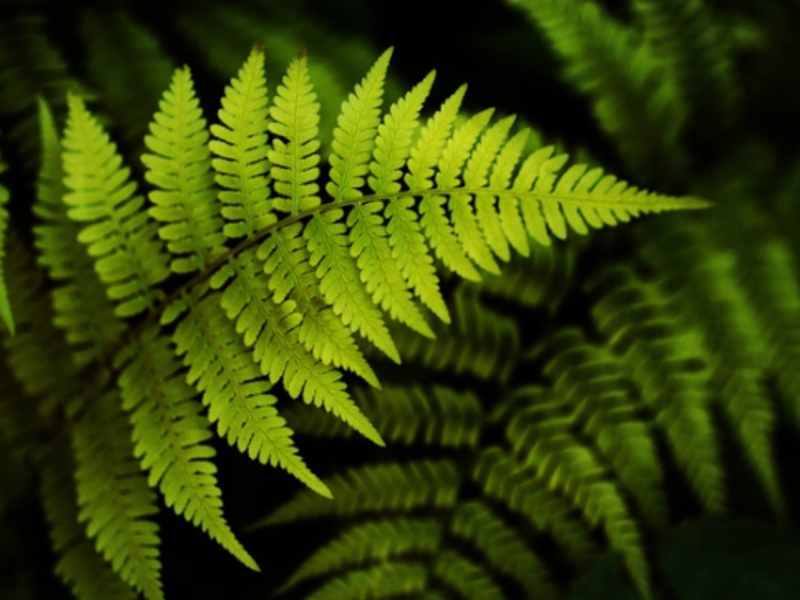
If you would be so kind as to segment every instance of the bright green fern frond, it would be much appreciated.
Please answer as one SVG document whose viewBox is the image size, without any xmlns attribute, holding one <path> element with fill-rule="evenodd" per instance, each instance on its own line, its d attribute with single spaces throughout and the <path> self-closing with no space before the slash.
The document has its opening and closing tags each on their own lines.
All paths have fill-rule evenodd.
<svg viewBox="0 0 800 600">
<path fill-rule="evenodd" d="M 8 224 L 8 214 L 6 206 L 10 196 L 9 192 L 4 186 L 0 184 L 0 318 L 13 335 L 15 329 L 14 322 L 9 302 L 4 273 L 5 245 L 6 231 Z M 0 155 L 0 173 L 2 173 L 8 168 Z"/>
<path fill-rule="evenodd" d="M 332 153 L 329 159 L 331 180 L 325 189 L 335 202 L 360 197 L 365 175 L 370 171 L 368 166 L 375 142 L 375 138 L 380 122 L 380 107 L 383 95 L 383 88 L 392 48 L 383 53 L 344 103 L 333 134 Z"/>
<path fill-rule="evenodd" d="M 64 331 L 68 342 L 72 347 L 71 356 L 76 365 L 83 366 L 94 360 L 103 359 L 117 346 L 126 327 L 122 320 L 114 314 L 114 302 L 105 294 L 105 288 L 94 268 L 94 261 L 78 238 L 82 226 L 67 216 L 68 207 L 62 199 L 68 191 L 63 182 L 64 177 L 60 143 L 53 115 L 48 104 L 40 97 L 39 110 L 42 144 L 41 166 L 37 183 L 37 196 L 33 211 L 42 222 L 34 226 L 35 243 L 38 250 L 37 262 L 48 270 L 51 277 L 64 283 L 52 289 L 53 323 Z"/>
<path fill-rule="evenodd" d="M 253 347 L 253 357 L 260 366 L 262 374 L 267 375 L 273 384 L 282 378 L 287 391 L 294 399 L 301 395 L 306 403 L 321 406 L 379 445 L 383 445 L 380 436 L 348 395 L 340 373 L 319 361 L 307 351 L 298 338 L 297 328 L 302 318 L 295 310 L 296 303 L 290 299 L 280 305 L 274 301 L 262 274 L 261 262 L 253 252 L 245 252 L 218 272 L 211 281 L 212 287 L 221 287 L 228 279 L 234 278 L 222 294 L 220 302 L 228 317 L 236 323 L 237 331 L 242 332 L 245 345 Z"/>
<path fill-rule="evenodd" d="M 309 264 L 315 268 L 315 273 L 320 281 L 319 290 L 325 300 L 351 331 L 359 333 L 396 362 L 400 362 L 399 354 L 383 320 L 380 312 L 361 283 L 358 267 L 349 252 L 349 244 L 344 224 L 338 222 L 342 217 L 343 211 L 331 211 L 312 217 L 303 234 L 308 243 L 309 257 Z"/>
<path fill-rule="evenodd" d="M 462 86 L 442 104 L 440 108 L 429 120 L 423 128 L 416 144 L 411 150 L 408 164 L 409 172 L 404 179 L 409 189 L 425 191 L 434 187 L 433 177 L 466 91 L 466 86 Z M 436 255 L 447 267 L 466 279 L 479 282 L 480 276 L 460 246 L 443 207 L 445 199 L 442 195 L 420 194 L 422 197 L 419 204 L 420 224 Z"/>
<path fill-rule="evenodd" d="M 333 312 L 320 295 L 318 283 L 311 269 L 309 252 L 301 235 L 302 225 L 298 223 L 287 226 L 270 237 L 258 248 L 258 257 L 264 261 L 264 272 L 270 276 L 268 286 L 274 292 L 274 301 L 281 304 L 290 293 L 295 312 L 301 320 L 296 330 L 298 338 L 314 357 L 325 364 L 345 368 L 357 374 L 376 388 L 380 384 L 371 367 L 367 364 L 350 331 Z"/>
<path fill-rule="evenodd" d="M 330 497 L 330 491 L 308 468 L 298 454 L 291 437 L 292 432 L 275 409 L 276 397 L 268 393 L 272 387 L 251 359 L 251 353 L 230 325 L 220 306 L 218 294 L 211 294 L 194 304 L 188 297 L 189 313 L 177 327 L 173 336 L 178 356 L 185 355 L 184 362 L 189 368 L 186 380 L 203 393 L 203 404 L 209 407 L 208 418 L 212 423 L 216 423 L 219 435 L 225 437 L 228 443 L 262 463 L 279 466 L 322 495 Z"/>
<path fill-rule="evenodd" d="M 115 310 L 119 316 L 130 316 L 154 307 L 161 297 L 159 291 L 150 288 L 167 278 L 169 272 L 162 247 L 155 238 L 155 224 L 148 221 L 147 214 L 142 211 L 144 200 L 141 196 L 134 196 L 136 184 L 129 180 L 130 169 L 121 166 L 122 161 L 114 145 L 93 116 L 87 111 L 81 98 L 70 94 L 68 119 L 63 141 L 64 182 L 69 191 L 63 200 L 71 207 L 68 214 L 71 219 L 86 223 L 78 238 L 96 260 L 96 269 L 102 281 L 108 285 L 107 296 L 119 302 Z"/>
<path fill-rule="evenodd" d="M 382 207 L 378 202 L 354 205 L 346 223 L 350 229 L 351 253 L 357 260 L 362 280 L 375 303 L 396 319 L 429 338 L 434 334 L 410 296 L 406 279 L 407 274 L 427 291 L 421 292 L 442 311 L 443 303 L 434 299 L 438 291 L 422 239 L 417 233 L 413 214 L 403 209 L 403 203 L 392 205 L 386 210 L 391 218 L 388 230 L 379 212 Z M 393 105 L 378 130 L 368 184 L 376 196 L 396 194 L 402 187 L 395 181 L 401 177 L 400 170 L 410 149 L 411 138 L 416 124 L 416 117 L 431 88 L 433 77 L 433 72 Z M 412 244 L 409 255 L 401 259 L 397 258 L 403 243 Z M 388 266 L 397 261 L 400 269 Z M 406 209 L 414 202 L 405 202 Z"/>
<path fill-rule="evenodd" d="M 171 270 L 177 273 L 188 273 L 205 268 L 224 252 L 224 237 L 211 167 L 207 126 L 194 91 L 192 78 L 188 66 L 175 71 L 170 88 L 165 92 L 149 129 L 151 133 L 145 137 L 145 144 L 152 153 L 142 154 L 142 161 L 147 168 L 146 179 L 158 188 L 148 195 L 154 206 L 149 209 L 149 214 L 162 223 L 158 231 L 173 256 Z"/>
<path fill-rule="evenodd" d="M 214 449 L 203 443 L 211 436 L 206 419 L 201 415 L 202 407 L 194 398 L 195 392 L 187 385 L 167 338 L 157 336 L 156 328 L 149 328 L 116 359 L 117 368 L 123 367 L 119 379 L 124 409 L 131 412 L 136 457 L 141 457 L 143 467 L 149 471 L 148 485 L 160 487 L 166 504 L 195 525 L 199 526 L 249 568 L 259 570 L 257 565 L 235 537 L 223 516 L 221 494 L 215 475 L 216 468 L 210 460 L 215 454 Z"/>
<path fill-rule="evenodd" d="M 431 506 L 446 507 L 454 505 L 460 484 L 460 476 L 453 462 L 443 460 L 423 460 L 407 463 L 387 463 L 350 469 L 325 481 L 333 493 L 333 499 L 329 500 L 309 491 L 301 491 L 288 503 L 253 526 L 257 527 L 331 515 L 357 515 L 390 510 L 409 511 L 419 506 Z"/>
<path fill-rule="evenodd" d="M 449 322 L 450 318 L 447 308 L 439 290 L 439 281 L 414 208 L 416 201 L 412 198 L 391 198 L 385 207 L 385 216 L 388 222 L 387 228 L 392 255 L 411 289 L 442 321 Z M 398 181 L 401 177 L 401 170 L 411 151 L 412 134 L 417 127 L 417 120 L 424 101 L 433 82 L 433 72 L 428 77 L 394 105 L 378 129 L 373 160 L 370 165 L 371 177 L 367 180 L 375 195 L 394 195 L 402 189 Z"/>
<path fill-rule="evenodd" d="M 78 520 L 79 510 L 74 482 L 71 475 L 75 471 L 68 439 L 59 438 L 41 460 L 41 490 L 42 502 L 49 525 L 53 549 L 59 557 L 54 570 L 79 600 L 134 600 L 134 592 L 99 554 Z"/>
<path fill-rule="evenodd" d="M 475 115 L 457 129 L 447 143 L 439 160 L 436 183 L 439 188 L 452 189 L 460 187 L 459 177 L 466 162 L 468 166 L 464 173 L 464 186 L 469 188 L 468 177 L 474 185 L 475 176 L 472 172 L 475 162 L 480 162 L 480 152 L 478 148 L 473 149 L 482 131 L 489 123 L 493 114 L 493 109 L 489 109 Z M 456 193 L 450 197 L 448 207 L 451 213 L 455 232 L 467 256 L 486 271 L 496 274 L 500 272 L 480 229 L 471 202 L 470 195 Z"/>
<path fill-rule="evenodd" d="M 92 406 L 71 429 L 72 445 L 77 466 L 76 475 L 77 499 L 80 506 L 79 520 L 86 523 L 88 535 L 96 540 L 96 547 L 122 579 L 144 595 L 147 600 L 164 600 L 160 574 L 158 525 L 146 518 L 157 513 L 154 495 L 133 456 L 130 428 L 120 406 L 118 394 L 111 393 L 95 399 Z"/>
<path fill-rule="evenodd" d="M 401 517 L 353 525 L 336 538 L 319 548 L 292 576 L 280 590 L 285 591 L 311 578 L 320 577 L 371 562 L 388 562 L 392 559 L 410 554 L 432 554 L 436 552 L 441 542 L 444 527 L 438 520 L 427 518 L 411 518 Z"/>
<path fill-rule="evenodd" d="M 282 197 L 273 199 L 275 209 L 294 215 L 320 205 L 318 178 L 320 173 L 318 166 L 320 143 L 318 139 L 319 108 L 309 77 L 307 58 L 303 56 L 293 60 L 282 83 L 277 89 L 273 105 L 270 109 L 269 131 L 273 134 L 272 147 L 267 157 L 271 164 L 270 175 L 274 182 L 274 190 Z"/>
<path fill-rule="evenodd" d="M 255 47 L 239 72 L 226 89 L 218 115 L 222 124 L 212 124 L 210 130 L 214 138 L 208 144 L 215 157 L 212 161 L 216 182 L 223 188 L 218 197 L 225 205 L 222 209 L 222 214 L 226 221 L 224 228 L 225 235 L 230 238 L 249 236 L 274 222 L 275 218 L 270 200 L 267 175 L 269 171 L 267 139 L 268 115 L 266 80 L 264 72 L 264 55 L 261 47 Z"/>
<path fill-rule="evenodd" d="M 483 502 L 471 501 L 459 505 L 454 514 L 451 529 L 454 534 L 473 543 L 484 554 L 493 568 L 516 580 L 527 593 L 527 597 L 545 600 L 560 598 L 560 594 L 552 581 L 549 573 L 538 557 L 526 544 L 523 538 Z"/>
</svg>

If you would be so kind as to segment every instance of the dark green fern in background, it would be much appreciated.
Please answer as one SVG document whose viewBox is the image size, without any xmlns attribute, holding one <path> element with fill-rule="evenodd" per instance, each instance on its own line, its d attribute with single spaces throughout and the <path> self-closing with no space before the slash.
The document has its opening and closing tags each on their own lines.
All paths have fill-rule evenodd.
<svg viewBox="0 0 800 600">
<path fill-rule="evenodd" d="M 791 21 L 800 7 L 703 0 L 508 0 L 448 23 L 410 17 L 427 7 L 377 8 L 368 3 L 174 3 L 155 14 L 128 2 L 113 7 L 5 0 L 0 21 L 0 149 L 8 167 L 0 176 L 0 234 L 4 241 L 0 315 L 5 326 L 1 380 L 0 595 L 5 598 L 262 597 L 331 598 L 791 598 L 798 585 L 800 549 L 791 529 L 800 501 L 793 471 L 800 411 L 800 306 L 796 86 Z M 712 209 L 650 216 L 606 230 L 643 213 L 708 207 Z"/>
</svg>

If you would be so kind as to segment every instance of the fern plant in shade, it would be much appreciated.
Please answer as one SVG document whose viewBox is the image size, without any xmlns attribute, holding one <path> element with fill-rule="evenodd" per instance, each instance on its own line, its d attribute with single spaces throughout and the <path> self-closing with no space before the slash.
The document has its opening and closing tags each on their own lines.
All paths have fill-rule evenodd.
<svg viewBox="0 0 800 600">
<path fill-rule="evenodd" d="M 383 446 L 385 436 L 351 396 L 342 373 L 349 370 L 377 390 L 381 386 L 361 347 L 369 345 L 396 363 L 401 358 L 385 317 L 428 338 L 434 338 L 433 320 L 451 321 L 437 273 L 440 266 L 467 280 L 479 281 L 482 273 L 497 274 L 514 253 L 530 255 L 532 244 L 548 246 L 552 239 L 624 222 L 643 213 L 707 207 L 702 199 L 651 194 L 585 165 L 566 166 L 567 158 L 550 147 L 528 149 L 526 129 L 512 133 L 513 117 L 493 122 L 491 109 L 458 120 L 465 87 L 459 88 L 422 124 L 420 115 L 435 78 L 431 73 L 382 113 L 382 94 L 391 51 L 383 53 L 342 105 L 324 162 L 319 137 L 320 114 L 305 54 L 294 59 L 269 100 L 261 45 L 256 46 L 224 92 L 216 123 L 207 126 L 186 67 L 177 70 L 151 122 L 142 157 L 146 195 L 82 96 L 70 93 L 63 132 L 45 100 L 39 102 L 42 156 L 38 182 L 33 257 L 18 236 L 10 236 L 6 278 L 16 333 L 5 338 L 5 356 L 15 379 L 3 410 L 29 415 L 36 435 L 25 437 L 27 450 L 42 472 L 42 495 L 59 560 L 56 571 L 79 597 L 123 598 L 138 592 L 150 600 L 162 598 L 156 489 L 165 505 L 203 531 L 248 567 L 259 568 L 226 521 L 214 463 L 213 432 L 258 462 L 284 468 L 320 499 L 348 495 L 339 483 L 328 485 L 306 465 L 276 404 L 281 393 L 329 413 L 370 441 Z M 424 461 L 415 472 L 423 480 L 442 475 L 435 497 L 447 502 L 448 466 Z M 450 553 L 440 567 L 464 587 L 475 572 L 469 563 Z M 443 389 L 433 395 L 448 410 L 470 413 L 468 401 Z M 463 514 L 464 528 L 494 520 L 488 508 L 478 503 Z M 415 576 L 410 566 L 381 574 L 407 591 Z M 465 439 L 445 425 L 443 437 L 459 445 Z M 73 479 L 56 476 L 65 468 L 75 473 Z"/>
</svg>

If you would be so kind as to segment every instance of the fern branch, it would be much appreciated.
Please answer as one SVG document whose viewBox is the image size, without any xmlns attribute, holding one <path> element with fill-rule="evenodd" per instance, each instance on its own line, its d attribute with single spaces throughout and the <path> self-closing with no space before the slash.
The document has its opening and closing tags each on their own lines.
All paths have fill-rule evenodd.
<svg viewBox="0 0 800 600">
<path fill-rule="evenodd" d="M 146 179 L 158 188 L 149 193 L 149 198 L 154 205 L 149 210 L 149 214 L 162 223 L 158 231 L 173 256 L 171 268 L 174 273 L 187 273 L 203 269 L 224 253 L 224 236 L 222 232 L 222 221 L 216 202 L 206 123 L 194 92 L 191 74 L 188 68 L 176 70 L 169 89 L 165 93 L 160 103 L 160 108 L 150 125 L 150 134 L 145 137 L 145 144 L 152 153 L 142 154 L 142 161 L 147 168 Z"/>
<path fill-rule="evenodd" d="M 158 526 L 145 517 L 156 514 L 155 497 L 134 459 L 130 439 L 130 429 L 119 407 L 119 397 L 112 393 L 98 398 L 93 405 L 71 429 L 72 442 L 77 465 L 76 476 L 77 496 L 80 507 L 79 520 L 86 523 L 88 536 L 96 539 L 96 547 L 124 581 L 142 593 L 149 600 L 163 600 L 158 545 Z"/>
<path fill-rule="evenodd" d="M 215 157 L 212 161 L 216 182 L 223 188 L 218 197 L 225 205 L 221 212 L 226 221 L 224 228 L 225 235 L 230 238 L 249 237 L 254 233 L 275 222 L 266 176 L 269 171 L 267 139 L 266 135 L 268 111 L 263 49 L 255 47 L 238 74 L 226 89 L 218 115 L 222 124 L 212 124 L 211 133 L 214 137 L 208 145 Z"/>
<path fill-rule="evenodd" d="M 157 336 L 156 329 L 151 329 L 116 358 L 116 368 L 121 369 L 119 384 L 125 410 L 130 411 L 136 455 L 142 459 L 142 467 L 149 471 L 148 484 L 153 487 L 159 485 L 167 505 L 194 524 L 201 527 L 213 539 L 251 569 L 258 571 L 258 566 L 238 541 L 223 516 L 221 494 L 215 475 L 216 467 L 209 460 L 216 452 L 204 443 L 211 435 L 207 428 L 207 420 L 200 415 L 201 407 L 194 398 L 194 392 L 188 386 L 166 338 Z"/>
<path fill-rule="evenodd" d="M 217 425 L 219 435 L 227 438 L 228 443 L 264 464 L 268 463 L 279 466 L 322 495 L 330 498 L 330 491 L 307 467 L 292 443 L 291 432 L 275 408 L 276 398 L 268 393 L 272 386 L 264 380 L 258 368 L 250 359 L 250 354 L 238 335 L 227 326 L 228 322 L 219 305 L 218 295 L 212 293 L 196 303 L 187 297 L 189 313 L 176 328 L 173 338 L 178 356 L 185 355 L 184 362 L 189 368 L 186 381 L 203 393 L 203 404 L 209 407 L 208 419 Z"/>
<path fill-rule="evenodd" d="M 78 96 L 70 95 L 68 120 L 63 142 L 64 182 L 70 192 L 64 195 L 64 202 L 71 207 L 68 213 L 71 219 L 85 223 L 78 240 L 87 245 L 89 254 L 96 258 L 96 269 L 102 281 L 108 285 L 107 295 L 120 302 L 114 311 L 120 316 L 129 316 L 155 307 L 160 297 L 158 291 L 150 288 L 166 279 L 169 273 L 161 246 L 155 239 L 155 225 L 148 222 L 145 213 L 140 212 L 144 202 L 142 196 L 134 196 L 135 184 L 129 180 L 130 169 L 121 166 L 121 160 L 114 145 L 94 118 L 87 111 L 82 100 Z"/>
</svg>

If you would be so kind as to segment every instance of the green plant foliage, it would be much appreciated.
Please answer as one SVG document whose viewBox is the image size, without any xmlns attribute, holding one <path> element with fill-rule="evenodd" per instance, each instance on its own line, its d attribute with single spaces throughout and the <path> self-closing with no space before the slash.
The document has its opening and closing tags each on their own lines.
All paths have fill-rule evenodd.
<svg viewBox="0 0 800 600">
<path fill-rule="evenodd" d="M 320 186 L 319 108 L 305 55 L 295 58 L 269 101 L 262 46 L 258 43 L 224 93 L 218 124 L 206 126 L 188 67 L 177 70 L 145 137 L 145 178 L 153 187 L 146 199 L 108 134 L 77 94 L 69 94 L 65 130 L 60 137 L 49 104 L 40 99 L 42 161 L 35 212 L 42 221 L 34 230 L 39 262 L 53 278 L 52 310 L 35 345 L 56 334 L 72 360 L 59 385 L 34 380 L 21 344 L 10 346 L 11 368 L 31 393 L 50 395 L 51 410 L 69 417 L 79 524 L 119 578 L 150 600 L 163 598 L 153 488 L 158 488 L 166 505 L 204 531 L 248 567 L 259 568 L 225 521 L 210 441 L 212 423 L 229 443 L 262 463 L 278 464 L 310 487 L 307 505 L 293 516 L 359 509 L 357 489 L 382 479 L 393 484 L 365 506 L 452 504 L 460 477 L 448 462 L 422 461 L 415 467 L 398 464 L 324 483 L 308 469 L 291 440 L 292 429 L 277 411 L 273 388 L 280 380 L 289 396 L 323 409 L 380 446 L 386 440 L 425 441 L 451 447 L 476 444 L 482 412 L 476 400 L 445 388 L 397 390 L 394 417 L 383 408 L 388 400 L 353 335 L 358 333 L 395 362 L 400 359 L 382 313 L 429 338 L 434 336 L 423 309 L 447 323 L 451 321 L 434 267 L 434 255 L 458 274 L 479 280 L 479 268 L 496 274 L 513 249 L 529 254 L 528 236 L 548 247 L 552 238 L 627 221 L 643 213 L 706 207 L 705 200 L 650 194 L 586 166 L 564 167 L 568 157 L 547 146 L 523 157 L 525 130 L 510 137 L 511 117 L 491 124 L 492 110 L 480 112 L 453 128 L 464 93 L 463 86 L 422 126 L 419 115 L 434 80 L 433 72 L 381 114 L 383 88 L 391 51 L 384 53 L 344 103 L 332 139 L 328 185 Z M 477 565 L 457 554 L 443 554 L 438 574 L 464 588 L 499 594 Z M 58 571 L 78 594 L 90 594 L 85 565 L 72 550 L 62 556 Z M 374 387 L 355 403 L 343 382 L 341 370 L 353 372 Z M 366 585 L 409 584 L 398 572 L 361 573 Z M 480 325 L 478 338 L 516 339 L 499 316 L 496 325 Z M 474 297 L 471 314 L 462 302 L 455 314 L 462 332 L 479 319 Z M 59 549 L 76 536 L 56 529 L 53 535 Z M 47 503 L 64 488 L 54 483 L 45 486 Z M 311 420 L 295 416 L 299 430 L 308 430 Z M 163 284 L 189 274 L 167 292 Z M 82 390 L 76 401 L 64 389 Z"/>
<path fill-rule="evenodd" d="M 16 553 L 0 571 L 0 595 L 11 598 L 58 597 L 43 574 L 52 570 L 76 599 L 205 596 L 320 598 L 667 598 L 701 593 L 693 577 L 705 568 L 673 528 L 689 516 L 713 515 L 715 527 L 747 533 L 719 515 L 740 513 L 786 524 L 798 515 L 791 470 L 800 420 L 800 311 L 797 149 L 790 84 L 797 52 L 789 25 L 798 9 L 690 0 L 496 0 L 488 10 L 446 24 L 413 3 L 377 12 L 363 0 L 329 3 L 179 1 L 153 9 L 127 1 L 109 8 L 81 1 L 68 10 L 47 2 L 0 0 L 0 145 L 9 165 L 0 188 L 0 316 L 4 320 L 0 372 L 0 531 Z M 763 543 L 711 554 L 709 565 L 758 574 Z M 48 522 L 51 543 L 22 531 L 29 513 Z M 469 103 L 479 85 L 498 95 L 497 111 Z M 472 88 L 433 85 L 468 65 Z M 187 551 L 172 522 L 212 541 Z M 709 207 L 712 198 L 719 209 L 664 215 L 612 229 L 643 214 Z M 428 50 L 458 25 L 458 42 L 440 56 Z M 564 136 L 568 144 L 546 142 L 527 122 Z M 416 54 L 393 37 L 414 31 Z"/>
</svg>

